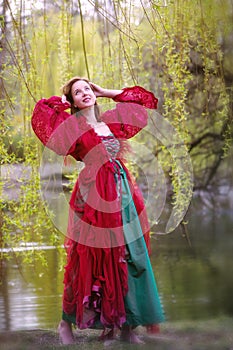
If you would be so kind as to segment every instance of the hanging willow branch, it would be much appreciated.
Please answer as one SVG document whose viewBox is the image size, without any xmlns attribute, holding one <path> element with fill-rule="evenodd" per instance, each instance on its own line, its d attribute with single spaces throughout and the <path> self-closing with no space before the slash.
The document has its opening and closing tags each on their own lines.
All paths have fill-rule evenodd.
<svg viewBox="0 0 233 350">
<path fill-rule="evenodd" d="M 113 21 L 109 19 L 112 17 L 109 13 L 98 5 L 97 7 L 94 1 L 88 0 L 89 3 L 95 7 L 96 11 L 100 13 L 100 15 L 104 18 L 113 26 L 121 33 L 127 37 L 132 40 L 138 45 L 138 43 L 136 39 L 122 30 L 122 28 L 114 22 L 115 18 L 116 19 L 114 16 Z M 115 7 L 115 2 L 114 5 Z M 99 10 L 101 9 L 102 11 Z"/>
<path fill-rule="evenodd" d="M 216 180 L 231 177 L 228 170 L 226 175 L 216 171 L 232 143 L 231 91 L 232 81 L 232 66 L 227 71 L 222 63 L 225 58 L 230 61 L 227 51 L 231 46 L 220 47 L 219 43 L 227 37 L 232 19 L 230 1 L 222 2 L 222 9 L 226 13 L 219 11 L 219 0 L 210 0 L 164 1 L 165 6 L 157 5 L 163 1 L 150 1 L 122 0 L 91 0 L 74 2 L 65 0 L 59 1 L 41 0 L 40 4 L 45 6 L 40 11 L 32 4 L 29 14 L 26 0 L 12 1 L 4 0 L 0 10 L 1 14 L 0 66 L 1 70 L 0 79 L 1 111 L 0 132 L 2 136 L 0 143 L 2 164 L 20 163 L 23 159 L 28 167 L 37 168 L 41 157 L 41 150 L 31 136 L 30 119 L 33 101 L 31 97 L 51 95 L 63 79 L 67 79 L 73 72 L 73 51 L 86 60 L 79 65 L 79 74 L 96 75 L 102 84 L 127 86 L 132 83 L 138 83 L 155 92 L 159 98 L 161 114 L 182 133 L 185 144 L 189 149 L 193 161 L 195 176 L 195 189 L 215 186 Z M 39 176 L 33 171 L 30 179 L 26 178 L 16 206 L 12 201 L 7 203 L 11 216 L 5 210 L 4 198 L 0 194 L 0 227 L 4 222 L 4 235 L 0 239 L 0 245 L 15 246 L 23 242 L 36 241 L 43 242 L 43 232 L 47 231 L 51 240 L 57 242 L 56 233 L 44 211 L 39 196 Z M 182 184 L 176 176 L 176 169 L 169 156 L 170 143 L 165 150 L 162 144 L 156 145 L 155 141 L 146 139 L 140 134 L 140 141 L 155 148 L 154 156 L 162 163 L 164 174 L 174 178 L 174 192 L 180 189 Z M 92 6 L 98 16 L 86 15 L 84 9 L 87 4 Z M 190 244 L 186 225 L 182 226 L 183 234 Z M 93 30 L 90 36 L 85 33 L 87 24 Z M 177 196 L 174 203 L 178 205 L 185 199 Z M 91 70 L 90 57 L 97 58 Z M 9 152 L 9 143 L 14 146 Z M 93 50 L 90 43 L 94 38 Z M 21 233 L 12 236 L 13 231 Z M 216 21 L 221 19 L 221 26 Z M 77 39 L 73 40 L 74 31 Z M 76 22 L 79 27 L 76 33 Z M 102 23 L 104 30 L 100 31 Z M 35 216 L 37 221 L 33 222 Z"/>
<path fill-rule="evenodd" d="M 82 41 L 83 46 L 83 50 L 84 54 L 85 62 L 87 73 L 88 79 L 90 79 L 90 76 L 88 64 L 86 48 L 85 41 L 84 26 L 82 10 L 81 4 L 80 0 L 78 0 L 80 14 L 81 24 Z"/>
<path fill-rule="evenodd" d="M 18 56 L 15 49 L 11 44 L 6 35 L 4 41 L 6 45 L 5 49 L 8 50 L 14 64 L 17 68 L 19 75 L 23 80 L 25 86 L 28 92 L 34 101 L 36 102 L 36 99 L 33 94 L 30 88 L 29 84 L 22 68 L 19 61 Z M 16 20 L 15 19 L 10 5 L 8 1 L 6 0 L 6 3 L 10 12 L 11 17 L 13 25 L 13 27 L 16 31 L 17 34 L 18 32 L 18 37 L 20 38 L 20 42 L 22 46 L 22 51 L 25 65 L 27 70 L 28 66 L 29 62 L 33 69 L 35 69 L 35 68 L 31 59 L 31 57 L 22 34 L 21 30 L 20 30 Z"/>
<path fill-rule="evenodd" d="M 22 31 L 20 27 L 21 27 L 21 22 L 19 26 L 13 14 L 11 6 L 8 0 L 6 0 L 7 6 L 9 10 L 13 25 L 13 26 L 17 33 L 20 40 L 20 42 L 22 46 L 23 51 L 22 51 L 24 54 L 24 58 L 25 58 L 24 62 L 27 66 L 28 60 L 29 58 L 30 60 L 30 53 L 27 47 L 26 42 L 23 37 Z M 30 62 L 30 64 L 33 64 L 33 62 Z M 21 20 L 21 15 L 20 17 L 20 22 Z M 33 68 L 35 68 L 34 66 Z"/>
<path fill-rule="evenodd" d="M 133 65 L 133 62 L 129 56 L 126 49 L 124 41 L 122 37 L 122 33 L 120 30 L 119 34 L 120 48 L 124 49 L 123 50 L 125 61 L 127 65 L 129 71 L 134 84 L 136 85 L 137 84 L 137 80 L 135 76 Z M 114 11 L 116 20 L 119 26 L 118 14 L 117 13 L 117 8 L 114 2 Z M 124 15 L 125 19 L 130 29 L 129 23 L 127 20 L 125 13 Z M 135 41 L 137 44 L 136 38 Z"/>
<path fill-rule="evenodd" d="M 16 56 L 14 50 L 14 49 L 11 45 L 7 38 L 5 38 L 6 43 L 9 49 L 10 50 L 8 50 L 11 56 L 12 60 L 14 64 L 17 68 L 19 74 L 21 78 L 22 78 L 26 88 L 28 92 L 34 101 L 36 102 L 36 99 L 33 94 L 30 88 L 24 73 L 21 67 L 20 66 L 19 61 Z"/>
</svg>

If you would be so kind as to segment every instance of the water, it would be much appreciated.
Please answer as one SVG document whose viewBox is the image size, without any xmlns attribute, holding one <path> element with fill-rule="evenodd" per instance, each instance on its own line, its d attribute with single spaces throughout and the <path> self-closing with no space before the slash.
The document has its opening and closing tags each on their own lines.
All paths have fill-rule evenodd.
<svg viewBox="0 0 233 350">
<path fill-rule="evenodd" d="M 201 319 L 217 317 L 223 315 L 233 315 L 233 266 L 232 261 L 233 239 L 232 190 L 222 198 L 214 198 L 210 206 L 204 205 L 199 201 L 194 199 L 189 218 L 189 229 L 192 246 L 188 246 L 178 233 L 159 240 L 157 247 L 158 255 L 156 262 L 159 275 L 158 277 L 168 319 L 173 320 L 196 319 Z"/>
<path fill-rule="evenodd" d="M 225 315 L 233 315 L 233 266 L 232 262 L 233 240 L 233 218 L 232 213 L 233 203 L 233 191 L 226 191 L 222 197 L 214 197 L 212 201 L 208 200 L 204 204 L 198 199 L 194 199 L 188 218 L 189 222 L 188 227 L 192 247 L 189 246 L 180 229 L 167 236 L 153 236 L 152 241 L 153 252 L 151 259 L 167 320 L 209 319 Z M 1 263 L 1 274 L 3 282 L 0 286 L 0 331 L 6 330 L 47 329 L 52 329 L 56 328 L 61 316 L 61 304 L 63 284 L 63 271 L 60 270 L 59 253 L 54 249 L 47 249 L 45 253 L 48 261 L 48 267 L 43 267 L 38 261 L 34 268 L 13 259 Z"/>
<path fill-rule="evenodd" d="M 35 269 L 24 264 L 16 265 L 14 259 L 3 263 L 2 270 L 3 282 L 0 288 L 0 313 L 1 317 L 0 330 L 13 330 L 26 329 L 49 328 L 55 328 L 60 317 L 62 284 L 62 274 L 59 270 L 58 252 L 55 249 L 46 251 L 48 263 L 48 267 L 43 267 L 38 261 L 35 265 Z"/>
</svg>

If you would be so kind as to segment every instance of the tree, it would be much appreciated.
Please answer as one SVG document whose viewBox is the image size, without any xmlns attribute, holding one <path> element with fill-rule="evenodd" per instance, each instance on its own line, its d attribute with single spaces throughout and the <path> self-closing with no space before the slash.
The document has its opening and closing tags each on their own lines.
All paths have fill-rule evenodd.
<svg viewBox="0 0 233 350">
<path fill-rule="evenodd" d="M 52 240 L 57 241 L 57 234 L 49 223 L 39 197 L 40 184 L 38 172 L 42 149 L 31 131 L 30 120 L 35 101 L 42 97 L 60 93 L 59 88 L 63 82 L 74 75 L 90 75 L 91 79 L 107 87 L 129 86 L 139 84 L 152 91 L 159 97 L 159 112 L 177 131 L 191 157 L 194 171 L 194 190 L 216 190 L 216 184 L 228 180 L 224 170 L 227 169 L 227 159 L 232 143 L 232 89 L 233 69 L 229 63 L 232 56 L 231 48 L 232 26 L 232 2 L 227 0 L 221 2 L 221 11 L 219 11 L 219 0 L 183 1 L 178 0 L 138 1 L 68 1 L 64 0 L 39 2 L 22 0 L 19 5 L 12 6 L 9 1 L 4 0 L 1 9 L 1 126 L 1 165 L 12 164 L 23 164 L 31 169 L 29 179 L 27 174 L 19 180 L 25 184 L 21 187 L 18 206 L 1 196 L 3 246 L 8 241 L 10 245 L 18 244 L 22 241 L 43 240 L 43 229 L 40 222 L 45 222 L 49 230 L 54 233 Z M 158 157 L 171 184 L 174 205 L 183 200 L 178 195 L 180 186 L 176 171 L 176 164 L 171 161 L 170 151 L 157 141 L 154 145 L 154 156 Z M 31 222 L 31 216 L 36 216 L 36 222 L 32 222 L 27 231 L 22 222 Z M 17 225 L 24 234 L 20 236 L 12 235 Z M 7 206 L 13 214 L 14 220 L 8 215 Z M 151 141 L 141 135 L 145 144 Z M 5 181 L 1 179 L 1 192 Z"/>
</svg>

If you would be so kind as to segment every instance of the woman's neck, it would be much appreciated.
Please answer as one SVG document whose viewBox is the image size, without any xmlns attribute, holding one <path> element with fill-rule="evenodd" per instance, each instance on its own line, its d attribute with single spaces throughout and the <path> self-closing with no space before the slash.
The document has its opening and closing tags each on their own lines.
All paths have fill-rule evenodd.
<svg viewBox="0 0 233 350">
<path fill-rule="evenodd" d="M 88 124 L 96 124 L 97 122 L 97 120 L 95 114 L 94 106 L 90 107 L 89 107 L 82 110 L 83 114 L 85 117 Z"/>
</svg>

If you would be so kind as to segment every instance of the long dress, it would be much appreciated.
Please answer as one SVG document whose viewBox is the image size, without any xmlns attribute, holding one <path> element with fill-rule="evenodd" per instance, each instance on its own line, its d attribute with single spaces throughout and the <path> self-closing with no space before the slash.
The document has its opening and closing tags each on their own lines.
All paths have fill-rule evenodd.
<svg viewBox="0 0 233 350">
<path fill-rule="evenodd" d="M 63 319 L 76 324 L 80 329 L 89 328 L 121 328 L 125 323 L 132 326 L 157 324 L 165 320 L 154 276 L 149 257 L 150 251 L 150 230 L 143 198 L 138 186 L 130 174 L 124 163 L 124 154 L 128 147 L 126 140 L 136 135 L 147 123 L 147 113 L 146 108 L 156 108 L 157 100 L 152 93 L 136 85 L 136 87 L 126 88 L 113 99 L 117 102 L 115 109 L 107 111 L 100 118 L 107 124 L 111 132 L 109 136 L 100 136 L 95 131 L 86 121 L 84 116 L 71 115 L 65 111 L 69 106 L 56 96 L 38 101 L 33 112 L 32 125 L 34 131 L 43 144 L 59 154 L 73 156 L 76 160 L 84 162 L 85 166 L 79 175 L 71 195 L 67 235 L 65 243 L 67 254 L 67 261 L 64 277 L 63 308 Z"/>
</svg>

